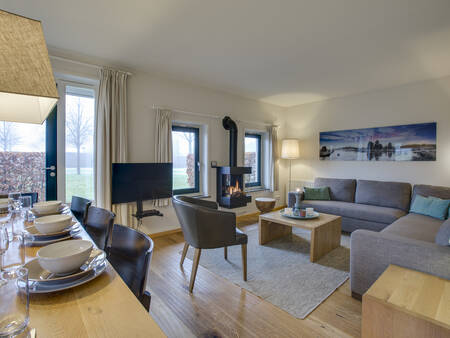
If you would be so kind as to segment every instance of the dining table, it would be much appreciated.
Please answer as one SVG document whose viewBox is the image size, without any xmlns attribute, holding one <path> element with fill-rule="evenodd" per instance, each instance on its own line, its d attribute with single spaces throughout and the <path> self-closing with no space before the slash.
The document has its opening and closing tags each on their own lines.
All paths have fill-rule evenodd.
<svg viewBox="0 0 450 338">
<path fill-rule="evenodd" d="M 112 266 L 108 264 L 104 272 L 96 278 L 87 283 L 67 290 L 43 294 L 30 294 L 28 330 L 35 329 L 36 337 L 166 337 L 151 315 L 138 300 Z M 23 264 L 36 257 L 39 246 L 23 245 L 21 240 L 12 240 L 4 258 L 5 267 Z M 80 225 L 80 231 L 71 239 L 82 239 L 91 241 L 95 244 L 84 228 Z M 33 224 L 21 221 L 25 227 Z M 73 221 L 77 221 L 74 216 Z"/>
</svg>

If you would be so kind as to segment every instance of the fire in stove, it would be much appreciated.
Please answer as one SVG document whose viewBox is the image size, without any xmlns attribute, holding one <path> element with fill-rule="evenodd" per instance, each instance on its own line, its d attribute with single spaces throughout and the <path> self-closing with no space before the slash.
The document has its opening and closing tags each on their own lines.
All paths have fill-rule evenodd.
<svg viewBox="0 0 450 338">
<path fill-rule="evenodd" d="M 244 197 L 246 196 L 245 192 L 240 189 L 239 182 L 237 179 L 236 182 L 234 186 L 228 186 L 226 190 L 225 196 L 230 197 Z"/>
</svg>

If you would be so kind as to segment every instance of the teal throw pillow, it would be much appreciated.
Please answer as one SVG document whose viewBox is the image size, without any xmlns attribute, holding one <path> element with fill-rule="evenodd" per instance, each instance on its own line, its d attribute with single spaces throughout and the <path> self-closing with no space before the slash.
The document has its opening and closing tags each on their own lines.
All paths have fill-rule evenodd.
<svg viewBox="0 0 450 338">
<path fill-rule="evenodd" d="M 426 197 L 420 195 L 416 195 L 411 207 L 410 212 L 424 215 L 436 218 L 443 220 L 447 219 L 448 215 L 448 212 L 450 204 L 450 200 L 445 200 L 430 196 Z"/>
<path fill-rule="evenodd" d="M 311 188 L 304 187 L 304 199 L 307 200 L 331 200 L 330 196 L 329 187 Z"/>
</svg>

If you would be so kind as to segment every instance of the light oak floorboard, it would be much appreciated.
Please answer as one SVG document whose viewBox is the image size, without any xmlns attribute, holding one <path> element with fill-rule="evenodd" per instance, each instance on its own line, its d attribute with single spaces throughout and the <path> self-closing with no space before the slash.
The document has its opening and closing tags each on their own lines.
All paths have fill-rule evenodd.
<svg viewBox="0 0 450 338">
<path fill-rule="evenodd" d="M 344 284 L 304 320 L 297 319 L 279 308 L 202 267 L 200 262 L 195 283 L 195 287 L 192 294 L 188 292 L 192 262 L 189 258 L 185 260 L 183 267 L 180 267 L 180 252 L 185 244 L 181 233 L 177 233 L 155 239 L 155 248 L 151 264 L 149 288 L 152 294 L 151 315 L 169 337 L 359 337 L 361 333 L 361 302 L 352 298 L 348 281 Z M 246 230 L 258 227 L 256 215 L 240 217 L 238 226 Z M 247 264 L 251 265 L 251 259 Z"/>
</svg>

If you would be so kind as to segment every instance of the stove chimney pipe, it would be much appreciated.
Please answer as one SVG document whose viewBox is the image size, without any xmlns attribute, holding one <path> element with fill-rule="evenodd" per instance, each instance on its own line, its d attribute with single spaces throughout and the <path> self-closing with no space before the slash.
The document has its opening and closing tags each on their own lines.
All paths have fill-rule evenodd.
<svg viewBox="0 0 450 338">
<path fill-rule="evenodd" d="M 236 124 L 229 116 L 225 116 L 222 121 L 223 126 L 227 131 L 228 129 L 230 134 L 229 137 L 229 166 L 232 167 L 237 167 L 237 147 L 238 133 L 238 129 Z"/>
</svg>

